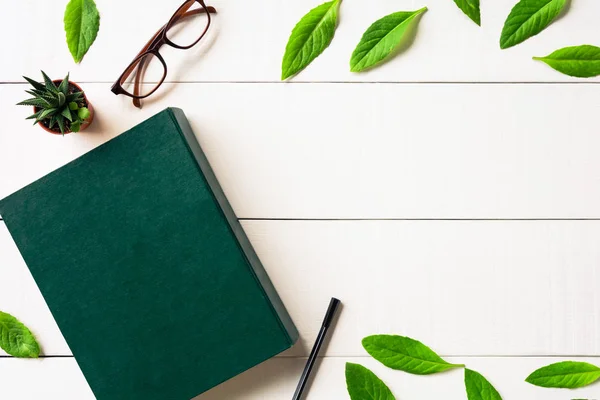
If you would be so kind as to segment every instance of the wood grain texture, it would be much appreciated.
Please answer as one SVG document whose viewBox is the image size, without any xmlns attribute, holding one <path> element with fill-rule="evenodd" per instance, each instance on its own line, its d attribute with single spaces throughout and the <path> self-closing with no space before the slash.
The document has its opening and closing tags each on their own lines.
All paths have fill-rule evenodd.
<svg viewBox="0 0 600 400">
<path fill-rule="evenodd" d="M 398 399 L 429 399 L 466 400 L 462 369 L 432 376 L 415 376 L 388 369 L 369 357 L 341 357 L 320 359 L 307 399 L 315 400 L 348 399 L 344 378 L 344 366 L 346 362 L 359 363 L 371 369 L 387 383 Z M 46 399 L 75 400 L 94 400 L 93 396 L 74 359 L 70 358 L 35 360 L 0 359 L 0 374 L 2 378 L 3 394 L 7 399 L 33 400 Z M 597 399 L 600 393 L 599 385 L 594 385 L 574 391 L 538 388 L 526 383 L 524 379 L 532 371 L 544 365 L 563 360 L 556 358 L 504 358 L 475 357 L 471 358 L 450 358 L 449 362 L 461 362 L 483 374 L 494 384 L 504 399 L 561 400 L 574 398 Z M 268 361 L 195 398 L 194 400 L 278 400 L 291 398 L 305 362 L 305 358 L 277 358 Z M 599 364 L 600 358 L 574 358 L 574 360 Z"/>
<path fill-rule="evenodd" d="M 450 0 L 353 2 L 344 0 L 340 10 L 340 23 L 331 46 L 291 83 L 279 84 L 281 60 L 290 31 L 303 14 L 324 1 L 210 0 L 219 11 L 206 41 L 189 51 L 161 48 L 169 67 L 169 82 L 138 111 L 127 98 L 110 94 L 109 86 L 180 3 L 175 1 L 119 2 L 96 0 L 102 18 L 98 38 L 80 65 L 73 64 L 66 45 L 62 23 L 64 6 L 38 0 L 0 1 L 4 18 L 0 30 L 7 38 L 3 50 L 11 59 L 0 66 L 0 198 L 61 166 L 168 106 L 183 107 L 239 218 L 252 219 L 320 219 L 324 221 L 243 221 L 244 227 L 301 332 L 302 340 L 295 348 L 200 396 L 198 400 L 278 400 L 291 397 L 330 296 L 339 296 L 345 304 L 310 393 L 310 400 L 347 399 L 343 367 L 346 361 L 365 364 L 387 382 L 398 399 L 465 400 L 462 371 L 431 377 L 417 377 L 387 369 L 368 357 L 359 344 L 363 335 L 392 332 L 416 337 L 453 362 L 463 362 L 489 379 L 506 399 L 549 400 L 600 399 L 598 384 L 576 391 L 546 390 L 524 383 L 525 376 L 541 366 L 568 359 L 599 364 L 600 357 L 600 249 L 600 138 L 597 127 L 599 77 L 585 80 L 568 77 L 530 59 L 570 45 L 600 44 L 597 22 L 600 1 L 573 0 L 568 11 L 541 34 L 516 47 L 501 52 L 499 42 L 502 26 L 516 0 L 485 1 L 481 3 L 482 28 L 475 26 Z M 31 110 L 13 105 L 25 97 L 22 75 L 38 78 L 40 68 L 57 78 L 70 71 L 73 80 L 81 83 L 96 108 L 96 122 L 87 132 L 61 137 L 50 135 L 24 120 Z M 46 355 L 70 355 L 70 351 L 2 221 L 0 224 L 0 309 L 15 314 L 36 333 Z M 73 358 L 22 360 L 0 357 L 1 398 L 83 400 L 94 398 Z M 366 27 L 390 12 L 417 9 L 428 6 L 411 47 L 382 66 L 360 75 L 349 72 L 349 58 Z M 39 46 L 40 36 L 22 29 L 42 29 L 45 46 Z M 370 219 L 427 219 L 423 221 L 362 221 Z M 553 219 L 544 221 L 503 221 L 497 219 Z"/>
<path fill-rule="evenodd" d="M 170 105 L 183 108 L 239 218 L 600 218 L 600 140 L 596 119 L 600 105 L 595 85 L 478 85 L 310 84 L 306 85 L 212 84 L 167 85 L 161 94 L 138 112 L 124 96 L 115 97 L 104 84 L 85 84 L 84 88 L 97 111 L 95 122 L 87 131 L 62 137 L 47 134 L 24 119 L 32 110 L 13 105 L 24 97 L 25 85 L 0 85 L 0 107 L 4 111 L 4 128 L 0 136 L 0 148 L 7 149 L 0 158 L 0 170 L 11 172 L 0 174 L 0 197 L 5 196 L 93 148 Z"/>
<path fill-rule="evenodd" d="M 600 12 L 600 3 L 595 0 L 574 0 L 567 14 L 555 22 L 542 34 L 512 49 L 501 51 L 499 47 L 500 32 L 515 0 L 488 1 L 481 4 L 482 28 L 477 27 L 450 1 L 372 1 L 366 6 L 360 2 L 345 1 L 341 6 L 339 27 L 330 48 L 305 71 L 295 78 L 296 82 L 322 81 L 481 82 L 526 82 L 576 81 L 532 60 L 532 56 L 545 55 L 556 49 L 572 45 L 600 43 L 596 17 Z M 97 0 L 101 21 L 98 38 L 80 65 L 74 66 L 66 46 L 62 24 L 43 23 L 44 41 L 53 45 L 39 46 L 37 35 L 14 33 L 22 31 L 24 15 L 33 22 L 62 21 L 64 9 L 51 2 L 34 0 L 11 1 L 2 0 L 3 15 L 21 16 L 5 18 L 1 31 L 12 39 L 5 42 L 4 52 L 11 55 L 11 62 L 0 67 L 0 81 L 22 81 L 21 75 L 38 75 L 41 67 L 52 75 L 63 76 L 67 70 L 77 82 L 97 81 L 113 82 L 158 28 L 165 23 L 181 2 L 175 1 L 154 1 L 147 8 L 134 1 L 122 1 L 117 8 L 112 0 Z M 286 42 L 293 27 L 304 14 L 323 1 L 317 0 L 287 1 L 273 0 L 213 0 L 208 3 L 218 9 L 210 34 L 203 44 L 187 52 L 165 47 L 161 50 L 169 65 L 169 81 L 278 81 Z M 427 5 L 430 10 L 423 18 L 413 44 L 408 50 L 379 68 L 364 74 L 352 74 L 349 67 L 350 57 L 362 34 L 372 22 L 392 12 L 415 10 Z"/>
<path fill-rule="evenodd" d="M 600 260 L 597 239 L 600 235 L 600 221 L 247 221 L 243 221 L 243 226 L 301 334 L 302 342 L 286 355 L 306 356 L 319 329 L 329 298 L 336 295 L 344 304 L 327 356 L 360 356 L 365 354 L 360 339 L 371 334 L 385 333 L 406 335 L 420 340 L 442 355 L 600 355 L 600 314 L 598 266 Z M 12 283 L 0 290 L 0 302 L 5 310 L 19 316 L 38 336 L 45 355 L 71 354 L 40 295 L 5 227 L 0 225 L 0 246 L 3 250 L 1 268 L 2 276 L 12 276 Z"/>
</svg>

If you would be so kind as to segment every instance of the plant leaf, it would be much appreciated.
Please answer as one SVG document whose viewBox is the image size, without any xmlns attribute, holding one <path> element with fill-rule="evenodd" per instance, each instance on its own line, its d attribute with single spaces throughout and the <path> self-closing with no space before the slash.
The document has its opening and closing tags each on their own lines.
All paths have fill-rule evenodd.
<svg viewBox="0 0 600 400">
<path fill-rule="evenodd" d="M 79 132 L 80 130 L 81 123 L 78 121 L 74 121 L 76 122 L 71 123 L 70 128 L 72 132 Z"/>
<path fill-rule="evenodd" d="M 419 10 L 411 12 L 397 12 L 384 17 L 375 22 L 367 29 L 353 53 L 351 58 L 350 65 L 352 72 L 360 72 L 377 64 L 382 61 L 387 57 L 398 47 L 410 26 L 412 21 L 421 14 L 427 11 L 427 6 Z"/>
<path fill-rule="evenodd" d="M 454 0 L 457 6 L 474 22 L 478 25 L 481 26 L 480 8 L 480 4 L 479 0 Z"/>
<path fill-rule="evenodd" d="M 543 61 L 551 67 L 560 72 L 567 75 L 576 77 L 587 78 L 600 75 L 600 48 L 592 45 L 582 45 L 580 46 L 567 47 L 558 50 L 545 57 L 533 57 L 534 60 Z"/>
<path fill-rule="evenodd" d="M 284 80 L 296 74 L 305 68 L 328 47 L 333 38 L 337 24 L 339 4 L 342 0 L 335 0 L 323 4 L 313 9 L 302 18 L 294 28 L 288 41 L 282 63 L 282 74 L 281 79 Z"/>
<path fill-rule="evenodd" d="M 47 104 L 45 100 L 44 99 L 36 98 L 31 98 L 17 103 L 17 105 L 33 106 L 38 107 L 45 107 Z"/>
<path fill-rule="evenodd" d="M 464 365 L 451 364 L 445 361 L 429 348 L 420 342 L 407 337 L 392 335 L 373 335 L 363 339 L 362 344 L 366 351 L 373 357 L 389 368 L 400 370 L 410 373 L 420 375 L 427 375 L 442 372 L 450 369 L 464 367 Z"/>
<path fill-rule="evenodd" d="M 69 84 L 68 79 L 69 81 L 69 74 L 67 74 L 67 75 L 63 80 L 59 86 L 58 89 L 64 96 L 67 96 L 68 94 Z"/>
<path fill-rule="evenodd" d="M 505 49 L 514 46 L 541 32 L 557 17 L 566 4 L 566 0 L 520 0 L 513 8 L 506 20 L 502 32 L 500 42 L 500 48 Z"/>
<path fill-rule="evenodd" d="M 35 89 L 31 90 L 26 90 L 25 92 L 33 96 L 34 97 L 40 97 L 44 94 L 48 94 L 47 93 L 44 86 L 44 89 L 42 90 Z"/>
<path fill-rule="evenodd" d="M 26 118 L 26 120 L 29 119 L 35 119 L 34 125 L 37 124 L 39 115 L 44 111 L 42 110 L 41 110 Z"/>
<path fill-rule="evenodd" d="M 94 0 L 70 0 L 66 8 L 64 16 L 64 27 L 69 50 L 75 62 L 79 64 L 95 40 L 99 30 L 100 20 L 100 16 Z"/>
<path fill-rule="evenodd" d="M 84 120 L 85 120 L 90 117 L 90 112 L 88 108 L 84 107 L 80 108 L 77 111 L 79 119 L 83 121 Z"/>
<path fill-rule="evenodd" d="M 351 400 L 395 400 L 395 398 L 390 390 L 373 372 L 359 364 L 347 363 L 345 371 L 347 387 Z"/>
<path fill-rule="evenodd" d="M 40 348 L 35 338 L 28 328 L 11 315 L 0 311 L 0 348 L 10 355 L 21 358 L 39 358 Z"/>
<path fill-rule="evenodd" d="M 73 121 L 70 109 L 67 107 L 66 107 L 61 111 L 61 115 L 65 118 L 67 119 L 71 122 L 73 122 Z"/>
<path fill-rule="evenodd" d="M 74 93 L 69 94 L 66 96 L 66 100 L 68 103 L 75 102 L 82 100 L 83 96 L 82 92 L 76 92 Z"/>
<path fill-rule="evenodd" d="M 70 110 L 74 111 L 78 109 L 79 108 L 77 104 L 78 103 L 73 102 L 70 102 L 69 105 L 68 104 Z"/>
<path fill-rule="evenodd" d="M 45 86 L 43 84 L 33 80 L 33 79 L 23 76 L 24 79 L 32 85 L 35 89 L 40 90 L 44 90 L 45 88 Z"/>
<path fill-rule="evenodd" d="M 58 118 L 56 119 L 60 130 L 63 135 L 64 135 L 65 131 L 65 124 L 63 119 L 62 118 Z"/>
<path fill-rule="evenodd" d="M 45 88 L 49 90 L 50 92 L 55 93 L 56 93 L 58 89 L 57 88 L 53 82 L 44 71 L 41 71 L 42 74 L 44 79 L 45 84 Z"/>
<path fill-rule="evenodd" d="M 591 384 L 600 378 L 600 367 L 584 362 L 577 362 L 567 361 L 553 364 L 546 366 L 535 371 L 526 378 L 526 382 L 537 386 L 551 388 L 580 388 Z"/>
<path fill-rule="evenodd" d="M 44 109 L 38 117 L 38 120 L 42 120 L 49 116 L 51 114 L 55 113 L 57 110 L 57 108 L 47 108 L 49 109 Z"/>
<path fill-rule="evenodd" d="M 50 94 L 44 94 L 40 96 L 40 97 L 48 103 L 48 106 L 53 107 L 58 107 L 59 100 L 58 96 L 57 96 Z"/>
<path fill-rule="evenodd" d="M 502 400 L 502 398 L 494 387 L 482 375 L 475 371 L 469 369 L 465 369 L 465 374 L 464 378 L 467 395 L 468 400 Z"/>
<path fill-rule="evenodd" d="M 58 92 L 57 96 L 58 102 L 58 107 L 62 107 L 65 103 L 66 99 L 66 97 L 62 92 Z"/>
</svg>

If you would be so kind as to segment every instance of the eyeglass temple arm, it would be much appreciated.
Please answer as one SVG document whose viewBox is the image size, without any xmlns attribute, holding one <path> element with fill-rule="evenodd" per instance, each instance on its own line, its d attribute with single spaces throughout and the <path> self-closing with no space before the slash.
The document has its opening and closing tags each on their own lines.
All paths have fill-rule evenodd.
<svg viewBox="0 0 600 400">
<path fill-rule="evenodd" d="M 146 62 L 144 58 L 136 65 L 131 65 L 125 72 L 120 80 L 125 81 L 133 71 L 133 70 L 137 68 L 134 87 L 134 95 L 138 96 L 141 89 L 141 85 L 140 81 L 143 74 L 143 69 Z M 160 28 L 144 47 L 136 56 L 134 60 L 156 45 L 167 26 L 166 24 Z M 179 15 L 180 19 L 207 12 L 210 13 L 215 13 L 217 12 L 215 8 L 211 6 L 207 6 L 206 9 L 201 8 L 186 12 L 184 9 L 179 11 L 184 13 Z M 141 104 L 140 99 L 134 98 L 133 101 L 134 105 L 139 108 Z"/>
</svg>

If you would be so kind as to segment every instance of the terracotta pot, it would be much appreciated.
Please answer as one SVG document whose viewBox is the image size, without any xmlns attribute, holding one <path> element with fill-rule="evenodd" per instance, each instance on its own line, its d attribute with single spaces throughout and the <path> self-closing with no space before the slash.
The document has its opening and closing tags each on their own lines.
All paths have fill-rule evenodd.
<svg viewBox="0 0 600 400">
<path fill-rule="evenodd" d="M 94 109 L 92 105 L 89 101 L 84 92 L 84 99 L 87 105 L 90 115 L 80 126 L 80 131 L 85 130 L 92 122 L 94 118 L 95 112 L 94 114 Z M 46 131 L 52 134 L 57 134 L 62 135 L 61 131 L 56 131 L 52 130 L 45 126 L 42 122 L 38 122 L 39 126 Z M 69 84 L 75 87 L 79 91 L 83 92 L 80 86 L 70 81 L 69 80 Z M 54 80 L 53 83 L 58 86 L 63 80 Z M 34 113 L 39 111 L 38 107 L 34 107 Z M 63 133 L 68 134 L 73 132 L 69 130 Z"/>
</svg>

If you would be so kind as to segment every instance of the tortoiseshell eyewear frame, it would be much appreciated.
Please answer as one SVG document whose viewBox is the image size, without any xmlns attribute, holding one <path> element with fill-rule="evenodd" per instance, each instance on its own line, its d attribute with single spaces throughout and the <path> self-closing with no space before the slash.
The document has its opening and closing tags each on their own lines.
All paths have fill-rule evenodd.
<svg viewBox="0 0 600 400">
<path fill-rule="evenodd" d="M 194 46 L 206 35 L 211 23 L 211 15 L 217 12 L 215 8 L 210 6 L 206 6 L 203 0 L 186 0 L 171 17 L 167 24 L 160 29 L 156 33 L 138 54 L 112 86 L 111 91 L 117 95 L 122 94 L 133 98 L 133 104 L 140 109 L 141 105 L 140 100 L 148 97 L 154 93 L 163 83 L 167 75 L 167 65 L 163 57 L 160 55 L 159 50 L 165 44 L 175 48 L 185 50 Z M 169 29 L 184 19 L 202 13 L 206 14 L 207 18 L 207 23 L 205 28 L 197 40 L 188 46 L 182 46 L 172 42 L 167 36 Z M 161 79 L 149 93 L 141 94 L 142 77 L 147 66 L 145 60 L 148 55 L 153 55 L 163 64 L 163 74 Z M 135 81 L 133 87 L 133 94 L 122 86 L 136 69 Z M 191 10 L 190 9 L 195 3 L 199 3 L 201 7 Z"/>
</svg>

